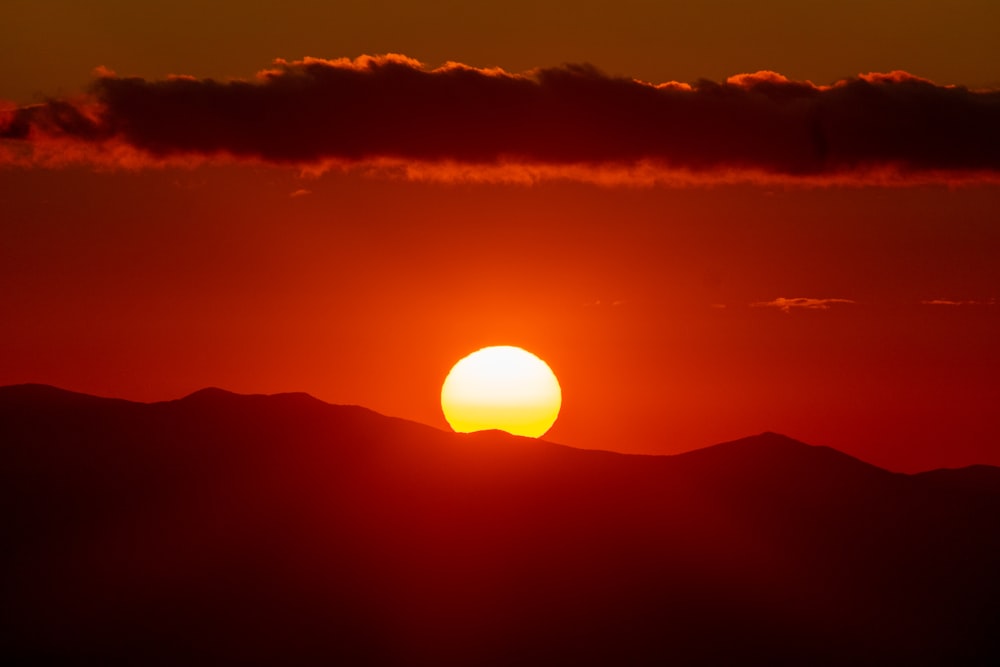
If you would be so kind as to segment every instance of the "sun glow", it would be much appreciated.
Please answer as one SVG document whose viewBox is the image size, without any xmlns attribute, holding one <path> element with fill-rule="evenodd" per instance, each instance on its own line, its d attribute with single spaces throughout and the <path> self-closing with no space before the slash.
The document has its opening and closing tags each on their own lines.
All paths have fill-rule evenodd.
<svg viewBox="0 0 1000 667">
<path fill-rule="evenodd" d="M 464 433 L 490 429 L 499 429 L 516 435 L 539 437 L 549 430 L 557 418 L 561 405 L 561 388 L 555 375 L 545 362 L 529 352 L 515 346 L 495 346 L 481 349 L 460 360 L 451 370 L 442 386 L 441 403 L 445 418 L 455 431 Z"/>
</svg>

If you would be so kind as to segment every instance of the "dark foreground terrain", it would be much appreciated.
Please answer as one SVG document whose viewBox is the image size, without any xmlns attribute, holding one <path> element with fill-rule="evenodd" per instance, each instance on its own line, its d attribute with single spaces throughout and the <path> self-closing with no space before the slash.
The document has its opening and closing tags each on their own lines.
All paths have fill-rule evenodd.
<svg viewBox="0 0 1000 667">
<path fill-rule="evenodd" d="M 1000 665 L 1000 468 L 979 467 L 906 475 L 890 473 L 834 451 L 770 433 L 673 457 L 645 457 L 579 450 L 494 432 L 461 436 L 352 407 L 328 405 L 303 394 L 247 397 L 208 389 L 178 401 L 144 404 L 74 394 L 42 385 L 0 387 L 0 517 L 5 545 L 0 553 L 0 658 L 4 664 L 114 665 L 582 665 Z"/>
</svg>

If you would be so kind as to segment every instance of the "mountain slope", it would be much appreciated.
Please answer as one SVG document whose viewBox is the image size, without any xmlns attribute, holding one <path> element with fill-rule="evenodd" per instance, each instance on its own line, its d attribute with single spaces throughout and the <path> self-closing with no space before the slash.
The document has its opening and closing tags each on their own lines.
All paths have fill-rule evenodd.
<svg viewBox="0 0 1000 667">
<path fill-rule="evenodd" d="M 660 664 L 988 664 L 998 657 L 1000 491 L 992 468 L 898 476 L 832 450 L 768 434 L 672 457 L 634 456 L 579 450 L 494 432 L 457 435 L 354 407 L 329 405 L 303 394 L 241 396 L 210 388 L 174 402 L 143 404 L 91 397 L 35 385 L 0 388 L 0 511 L 12 545 L 1 557 L 0 650 L 21 662 L 156 664 Z"/>
</svg>

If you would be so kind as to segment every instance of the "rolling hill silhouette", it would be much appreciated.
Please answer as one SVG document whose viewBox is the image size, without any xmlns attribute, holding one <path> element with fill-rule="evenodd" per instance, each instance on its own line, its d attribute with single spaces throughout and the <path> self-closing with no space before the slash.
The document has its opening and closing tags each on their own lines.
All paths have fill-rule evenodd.
<svg viewBox="0 0 1000 667">
<path fill-rule="evenodd" d="M 39 385 L 0 387 L 0 507 L 7 544 L 0 554 L 0 654 L 5 664 L 268 665 L 508 665 L 512 664 L 835 665 L 987 665 L 1000 659 L 1000 469 L 983 466 L 910 475 L 890 473 L 828 448 L 812 447 L 772 432 L 676 456 L 640 456 L 581 450 L 491 431 L 460 436 L 356 407 L 328 405 L 305 394 L 246 396 L 209 388 L 175 401 L 145 404 L 88 396 Z"/>
</svg>

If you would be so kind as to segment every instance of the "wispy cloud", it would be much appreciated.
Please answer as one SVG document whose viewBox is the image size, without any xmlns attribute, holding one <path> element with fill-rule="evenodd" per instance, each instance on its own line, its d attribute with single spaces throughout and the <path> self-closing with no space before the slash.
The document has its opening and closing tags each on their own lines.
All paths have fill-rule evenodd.
<svg viewBox="0 0 1000 667">
<path fill-rule="evenodd" d="M 616 308 L 624 305 L 628 302 L 624 300 L 613 300 L 609 301 L 596 300 L 586 302 L 584 305 L 588 307 L 597 307 L 604 308 L 609 307 Z"/>
<path fill-rule="evenodd" d="M 768 180 L 825 183 L 852 181 L 900 183 L 965 180 L 1000 180 L 1000 91 L 941 86 L 903 72 L 861 75 L 826 86 L 791 80 L 772 72 L 741 74 L 720 82 L 654 84 L 606 75 L 587 65 L 535 70 L 518 74 L 451 63 L 432 70 L 405 56 L 391 55 L 332 60 L 279 61 L 250 80 L 217 80 L 175 76 L 162 80 L 120 77 L 100 69 L 87 95 L 22 107 L 0 104 L 0 164 L 42 165 L 87 162 L 129 167 L 204 161 L 249 161 L 290 165 L 317 171 L 335 167 L 362 168 L 417 178 L 532 181 L 542 178 L 565 178 L 603 182 L 682 182 Z"/>
<path fill-rule="evenodd" d="M 756 307 L 777 308 L 788 314 L 793 309 L 820 310 L 825 310 L 830 309 L 833 304 L 855 304 L 854 300 L 839 298 L 812 298 L 802 297 L 790 298 L 780 297 L 771 301 L 757 302 L 752 303 L 750 307 Z"/>
<path fill-rule="evenodd" d="M 989 298 L 991 299 L 977 300 L 960 300 L 938 299 L 924 300 L 919 303 L 924 305 L 947 306 L 989 306 L 996 305 L 996 298 Z"/>
</svg>

